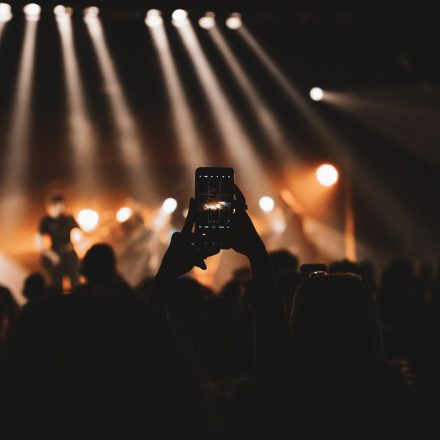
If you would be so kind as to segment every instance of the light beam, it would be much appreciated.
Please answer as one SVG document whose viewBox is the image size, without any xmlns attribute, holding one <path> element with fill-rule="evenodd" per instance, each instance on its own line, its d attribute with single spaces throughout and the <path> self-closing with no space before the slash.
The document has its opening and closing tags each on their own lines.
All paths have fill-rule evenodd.
<svg viewBox="0 0 440 440">
<path fill-rule="evenodd" d="M 121 154 L 126 167 L 130 186 L 135 196 L 141 200 L 150 202 L 155 201 L 156 190 L 150 177 L 151 171 L 144 155 L 140 134 L 134 121 L 134 117 L 125 98 L 121 83 L 112 60 L 105 38 L 101 22 L 95 9 L 88 8 L 88 12 L 85 12 L 84 19 L 94 47 L 98 62 L 108 95 L 113 120 L 116 127 Z"/>
</svg>

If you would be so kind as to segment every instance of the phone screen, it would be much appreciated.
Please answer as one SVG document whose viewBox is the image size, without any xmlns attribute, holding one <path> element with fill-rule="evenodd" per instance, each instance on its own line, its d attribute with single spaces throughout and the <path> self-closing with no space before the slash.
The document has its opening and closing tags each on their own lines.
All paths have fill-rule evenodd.
<svg viewBox="0 0 440 440">
<path fill-rule="evenodd" d="M 231 168 L 197 168 L 195 175 L 195 195 L 197 211 L 196 213 L 195 230 L 197 240 L 200 245 L 216 246 L 222 248 L 230 248 L 230 240 L 231 224 L 233 212 L 233 203 L 234 170 Z"/>
</svg>

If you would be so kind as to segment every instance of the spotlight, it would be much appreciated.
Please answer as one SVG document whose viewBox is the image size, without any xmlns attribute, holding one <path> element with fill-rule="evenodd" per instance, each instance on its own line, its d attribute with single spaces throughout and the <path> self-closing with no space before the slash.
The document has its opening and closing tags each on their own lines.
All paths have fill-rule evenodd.
<svg viewBox="0 0 440 440">
<path fill-rule="evenodd" d="M 184 25 L 187 22 L 188 18 L 188 14 L 186 10 L 180 9 L 176 9 L 172 14 L 172 22 L 175 27 L 180 27 Z"/>
<path fill-rule="evenodd" d="M 241 14 L 236 12 L 234 12 L 227 18 L 225 23 L 228 28 L 234 30 L 239 29 L 242 25 L 242 21 Z"/>
<path fill-rule="evenodd" d="M 324 96 L 324 92 L 321 88 L 317 87 L 313 87 L 310 91 L 309 94 L 312 100 L 316 101 L 320 101 L 322 100 Z"/>
<path fill-rule="evenodd" d="M 262 196 L 259 201 L 259 205 L 262 211 L 267 212 L 271 212 L 274 208 L 274 204 L 275 206 L 274 200 L 270 197 L 266 196 Z"/>
<path fill-rule="evenodd" d="M 73 14 L 73 9 L 69 7 L 66 7 L 62 5 L 58 5 L 54 8 L 54 12 L 55 16 L 60 17 L 65 16 L 69 16 Z"/>
<path fill-rule="evenodd" d="M 163 203 L 161 208 L 164 213 L 169 214 L 173 213 L 177 207 L 177 201 L 173 198 L 167 198 Z"/>
<path fill-rule="evenodd" d="M 94 6 L 92 6 L 84 9 L 83 14 L 84 12 L 84 20 L 87 22 L 96 20 L 99 15 L 99 8 Z"/>
<path fill-rule="evenodd" d="M 116 218 L 118 222 L 122 223 L 126 221 L 132 216 L 133 212 L 131 208 L 129 207 L 122 207 L 122 208 L 118 210 L 116 214 Z"/>
<path fill-rule="evenodd" d="M 215 26 L 215 16 L 214 12 L 206 12 L 204 16 L 199 19 L 199 25 L 204 29 L 209 29 Z"/>
<path fill-rule="evenodd" d="M 324 186 L 329 187 L 333 185 L 337 182 L 338 178 L 339 175 L 337 170 L 333 165 L 329 164 L 324 164 L 320 166 L 319 166 L 317 170 L 316 171 L 316 178 L 320 184 Z"/>
<path fill-rule="evenodd" d="M 37 4 L 33 3 L 31 3 L 24 6 L 23 10 L 27 20 L 32 21 L 36 21 L 39 19 L 41 11 L 41 7 Z"/>
<path fill-rule="evenodd" d="M 99 221 L 99 215 L 95 210 L 89 209 L 84 209 L 80 211 L 79 212 L 77 218 L 79 224 L 82 230 L 86 232 L 90 232 L 94 230 L 97 226 Z"/>
<path fill-rule="evenodd" d="M 150 27 L 157 27 L 162 25 L 163 24 L 163 20 L 160 11 L 156 9 L 152 9 L 147 12 L 145 20 L 146 25 Z"/>
<path fill-rule="evenodd" d="M 5 3 L 0 3 L 0 22 L 7 22 L 12 18 L 12 14 L 11 7 L 9 4 Z"/>
</svg>

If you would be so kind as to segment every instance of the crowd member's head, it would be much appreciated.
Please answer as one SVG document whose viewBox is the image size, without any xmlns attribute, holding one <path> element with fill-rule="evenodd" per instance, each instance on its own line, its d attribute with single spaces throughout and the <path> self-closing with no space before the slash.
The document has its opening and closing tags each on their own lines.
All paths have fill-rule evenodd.
<svg viewBox="0 0 440 440">
<path fill-rule="evenodd" d="M 47 201 L 47 211 L 50 217 L 55 218 L 56 218 L 65 213 L 66 209 L 65 201 L 65 197 L 60 193 L 57 193 L 50 196 Z"/>
<path fill-rule="evenodd" d="M 88 285 L 108 284 L 114 280 L 117 275 L 116 258 L 112 247 L 104 243 L 100 243 L 94 245 L 88 250 L 81 263 L 80 272 L 86 279 Z"/>
<path fill-rule="evenodd" d="M 368 367 L 377 365 L 383 360 L 381 331 L 379 318 L 372 297 L 366 290 L 358 277 L 346 274 L 324 274 L 310 277 L 300 286 L 294 299 L 290 320 L 290 327 L 294 349 L 298 357 L 306 363 L 338 368 L 344 365 L 352 367 Z"/>
<path fill-rule="evenodd" d="M 23 286 L 23 295 L 30 301 L 34 301 L 44 297 L 47 292 L 47 287 L 44 276 L 41 274 L 36 272 L 30 274 L 25 280 Z"/>
<path fill-rule="evenodd" d="M 297 256 L 296 256 L 287 250 L 282 249 L 280 250 L 274 251 L 269 254 L 270 260 L 274 273 L 277 274 L 284 272 L 295 272 L 298 270 L 299 262 Z"/>
</svg>

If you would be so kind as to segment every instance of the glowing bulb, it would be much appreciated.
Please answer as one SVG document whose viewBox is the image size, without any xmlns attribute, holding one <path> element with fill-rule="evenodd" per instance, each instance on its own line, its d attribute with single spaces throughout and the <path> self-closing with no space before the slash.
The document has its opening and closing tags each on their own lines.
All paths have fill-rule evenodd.
<svg viewBox="0 0 440 440">
<path fill-rule="evenodd" d="M 126 221 L 131 217 L 133 213 L 131 208 L 129 207 L 122 207 L 122 208 L 118 210 L 116 214 L 116 218 L 118 222 L 122 223 Z"/>
<path fill-rule="evenodd" d="M 148 11 L 146 15 L 145 22 L 149 27 L 157 27 L 162 25 L 163 24 L 163 20 L 160 11 L 156 9 L 152 9 Z"/>
<path fill-rule="evenodd" d="M 316 101 L 320 101 L 322 100 L 324 96 L 324 90 L 318 87 L 314 87 L 310 90 L 309 94 L 312 100 Z"/>
<path fill-rule="evenodd" d="M 89 209 L 84 209 L 80 211 L 79 212 L 77 217 L 78 223 L 80 226 L 84 231 L 89 232 L 93 231 L 97 227 L 99 220 L 99 215 L 95 210 Z"/>
<path fill-rule="evenodd" d="M 41 7 L 37 4 L 33 3 L 31 3 L 24 6 L 23 10 L 27 20 L 32 21 L 36 21 L 39 19 L 41 11 Z"/>
<path fill-rule="evenodd" d="M 272 198 L 267 196 L 262 196 L 259 201 L 259 205 L 262 211 L 267 212 L 271 212 L 274 208 L 275 204 L 273 199 Z"/>
<path fill-rule="evenodd" d="M 212 12 L 206 12 L 206 14 L 202 17 L 199 20 L 199 25 L 204 29 L 209 29 L 215 26 L 215 14 Z"/>
<path fill-rule="evenodd" d="M 162 211 L 167 214 L 170 214 L 174 212 L 177 207 L 177 201 L 173 198 L 168 198 L 163 202 L 162 207 Z"/>
<path fill-rule="evenodd" d="M 234 13 L 233 13 L 227 18 L 225 23 L 228 28 L 234 30 L 235 30 L 241 27 L 242 25 L 242 21 L 241 14 L 236 12 Z"/>
<path fill-rule="evenodd" d="M 337 182 L 338 178 L 339 175 L 337 170 L 333 165 L 329 164 L 324 164 L 319 167 L 318 168 L 316 172 L 316 178 L 320 184 L 324 186 L 329 187 L 333 185 Z"/>
<path fill-rule="evenodd" d="M 182 26 L 187 23 L 188 18 L 188 14 L 186 10 L 180 9 L 176 9 L 172 14 L 172 22 L 174 26 L 178 27 Z"/>
<path fill-rule="evenodd" d="M 87 22 L 92 22 L 96 20 L 99 15 L 99 8 L 94 6 L 92 6 L 84 9 L 84 20 Z"/>
<path fill-rule="evenodd" d="M 6 22 L 12 19 L 12 12 L 11 7 L 9 4 L 5 3 L 0 3 L 0 22 Z"/>
</svg>

